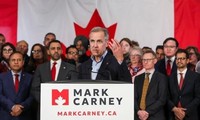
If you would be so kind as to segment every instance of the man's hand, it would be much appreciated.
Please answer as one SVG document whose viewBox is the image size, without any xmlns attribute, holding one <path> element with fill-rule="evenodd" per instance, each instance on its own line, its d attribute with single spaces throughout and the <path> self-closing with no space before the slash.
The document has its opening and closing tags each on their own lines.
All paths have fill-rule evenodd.
<svg viewBox="0 0 200 120">
<path fill-rule="evenodd" d="M 112 50 L 113 54 L 119 63 L 121 63 L 124 59 L 122 50 L 121 46 L 116 40 L 112 39 L 110 39 L 112 40 L 108 42 L 108 45 L 111 50 Z"/>
<path fill-rule="evenodd" d="M 175 115 L 175 119 L 178 120 L 183 120 L 185 116 L 185 113 L 186 109 L 185 108 L 175 107 L 171 110 L 173 111 Z"/>
<path fill-rule="evenodd" d="M 9 113 L 13 116 L 18 116 L 22 113 L 22 109 L 25 108 L 21 105 L 17 104 L 13 106 L 12 109 L 11 113 Z"/>
<path fill-rule="evenodd" d="M 137 113 L 138 116 L 140 120 L 147 120 L 149 116 L 149 113 L 144 110 L 139 110 Z"/>
</svg>

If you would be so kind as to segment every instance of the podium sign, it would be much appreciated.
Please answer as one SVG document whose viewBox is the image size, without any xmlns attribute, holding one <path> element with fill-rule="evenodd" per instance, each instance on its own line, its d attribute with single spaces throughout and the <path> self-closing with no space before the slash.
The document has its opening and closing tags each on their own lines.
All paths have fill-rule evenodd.
<svg viewBox="0 0 200 120">
<path fill-rule="evenodd" d="M 41 120 L 133 120 L 134 118 L 134 92 L 133 84 L 79 84 L 59 83 L 41 83 L 41 111 L 40 116 L 41 114 Z"/>
</svg>

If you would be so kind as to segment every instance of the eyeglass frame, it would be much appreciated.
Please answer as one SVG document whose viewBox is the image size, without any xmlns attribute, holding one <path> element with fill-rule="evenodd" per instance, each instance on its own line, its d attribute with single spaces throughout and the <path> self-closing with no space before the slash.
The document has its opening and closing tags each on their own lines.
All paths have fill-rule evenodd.
<svg viewBox="0 0 200 120">
<path fill-rule="evenodd" d="M 37 54 L 42 52 L 42 50 L 34 50 L 30 52 L 32 52 L 32 54 Z"/>
<path fill-rule="evenodd" d="M 155 59 L 155 56 L 154 58 L 148 59 L 142 59 L 142 62 L 150 62 L 150 61 Z"/>
<path fill-rule="evenodd" d="M 4 47 L 3 52 L 6 53 L 4 52 L 9 53 L 13 52 L 13 49 L 12 48 L 6 49 Z"/>
</svg>

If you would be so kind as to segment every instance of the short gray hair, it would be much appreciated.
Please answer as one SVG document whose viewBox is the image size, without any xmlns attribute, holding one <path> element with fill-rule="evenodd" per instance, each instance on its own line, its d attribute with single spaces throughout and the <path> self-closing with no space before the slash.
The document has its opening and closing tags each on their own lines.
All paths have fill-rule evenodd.
<svg viewBox="0 0 200 120">
<path fill-rule="evenodd" d="M 138 51 L 140 56 L 143 56 L 143 52 L 141 48 L 136 46 L 132 48 L 131 48 L 129 53 L 131 54 L 132 51 Z"/>
<path fill-rule="evenodd" d="M 104 34 L 106 42 L 109 38 L 109 34 L 107 29 L 102 27 L 97 26 L 97 27 L 92 28 L 90 32 L 90 34 L 93 32 L 98 32 L 102 31 Z"/>
</svg>

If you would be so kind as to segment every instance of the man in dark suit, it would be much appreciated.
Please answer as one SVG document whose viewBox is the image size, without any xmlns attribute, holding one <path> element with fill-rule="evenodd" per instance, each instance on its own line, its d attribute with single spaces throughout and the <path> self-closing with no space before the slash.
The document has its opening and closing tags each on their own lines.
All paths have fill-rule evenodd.
<svg viewBox="0 0 200 120">
<path fill-rule="evenodd" d="M 167 97 L 167 77 L 164 75 L 156 71 L 155 72 L 154 66 L 156 63 L 157 62 L 156 55 L 153 51 L 147 51 L 143 54 L 142 61 L 143 66 L 145 69 L 145 73 L 144 73 L 140 75 L 136 76 L 134 84 L 134 102 L 135 112 L 134 117 L 135 115 L 135 120 L 165 120 L 166 118 L 164 108 L 165 103 L 166 105 Z"/>
<path fill-rule="evenodd" d="M 176 59 L 177 71 L 171 75 L 169 82 L 169 88 L 170 98 L 168 102 L 169 110 L 172 114 L 171 115 L 171 119 L 178 120 L 199 120 L 198 116 L 198 112 L 197 108 L 200 103 L 200 76 L 199 74 L 189 70 L 188 68 L 187 70 L 187 65 L 189 62 L 189 56 L 186 50 L 181 49 L 177 51 L 176 55 Z"/>
<path fill-rule="evenodd" d="M 23 55 L 19 52 L 14 52 L 10 55 L 9 62 L 9 63 L 11 70 L 7 72 L 0 74 L 0 119 L 3 120 L 31 120 L 31 113 L 30 108 L 33 98 L 30 94 L 31 81 L 32 77 L 31 75 L 22 71 L 22 70 L 24 63 Z"/>
<path fill-rule="evenodd" d="M 176 68 L 175 58 L 175 54 L 178 49 L 179 44 L 177 40 L 174 38 L 170 37 L 164 40 L 166 41 L 163 42 L 163 46 L 165 57 L 165 58 L 158 61 L 155 66 L 156 71 L 158 71 L 164 74 L 169 77 L 172 73 L 176 71 L 177 67 Z"/>
<path fill-rule="evenodd" d="M 48 62 L 44 63 L 37 67 L 36 71 L 33 78 L 32 87 L 31 92 L 33 96 L 38 103 L 40 103 L 40 84 L 43 83 L 54 81 L 63 81 L 71 79 L 76 79 L 77 77 L 76 69 L 75 66 L 72 65 L 61 60 L 62 50 L 61 46 L 61 42 L 57 40 L 52 40 L 49 44 L 48 51 L 49 49 L 49 55 L 51 56 L 51 60 Z M 38 114 L 38 120 L 39 120 L 39 112 Z"/>
<path fill-rule="evenodd" d="M 120 44 L 119 43 L 112 39 L 108 44 L 108 41 L 109 37 L 107 29 L 99 27 L 94 27 L 90 32 L 89 36 L 89 40 L 91 53 L 91 58 L 85 62 L 80 65 L 79 74 L 79 78 L 82 79 L 102 80 L 111 80 L 124 81 L 131 82 L 131 76 L 123 57 L 123 55 Z M 112 50 L 113 54 L 113 56 L 107 49 L 108 45 L 111 50 Z"/>
</svg>

